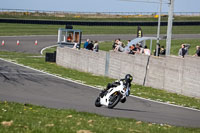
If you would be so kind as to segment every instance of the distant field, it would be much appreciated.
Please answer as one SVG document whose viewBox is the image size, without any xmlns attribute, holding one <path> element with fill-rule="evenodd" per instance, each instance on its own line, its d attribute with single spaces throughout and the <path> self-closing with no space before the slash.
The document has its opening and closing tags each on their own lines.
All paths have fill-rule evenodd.
<svg viewBox="0 0 200 133">
<path fill-rule="evenodd" d="M 62 25 L 51 25 L 31 24 L 16 24 L 4 23 L 0 23 L 0 36 L 28 35 L 57 35 L 58 28 L 63 28 L 66 26 Z M 73 25 L 74 29 L 78 29 L 82 30 L 83 34 L 136 34 L 137 28 L 137 26 L 79 26 Z M 174 26 L 173 29 L 173 34 L 200 34 L 200 26 Z M 156 34 L 157 32 L 157 26 L 142 26 L 143 33 L 146 34 Z M 166 34 L 167 30 L 167 28 L 166 26 L 162 26 L 161 29 L 161 34 Z"/>
<path fill-rule="evenodd" d="M 37 12 L 33 13 L 29 12 L 4 12 L 0 13 L 0 18 L 8 18 L 27 19 L 39 19 L 58 20 L 68 20 L 87 21 L 118 21 L 116 22 L 123 21 L 152 21 L 158 21 L 154 14 L 150 15 L 140 15 L 142 14 L 134 15 L 116 15 L 99 13 L 95 14 L 82 14 L 76 13 L 78 14 L 68 13 L 41 13 Z M 200 16 L 174 16 L 174 21 L 200 21 Z M 167 21 L 168 17 L 167 15 L 162 15 L 161 20 L 163 21 Z"/>
</svg>

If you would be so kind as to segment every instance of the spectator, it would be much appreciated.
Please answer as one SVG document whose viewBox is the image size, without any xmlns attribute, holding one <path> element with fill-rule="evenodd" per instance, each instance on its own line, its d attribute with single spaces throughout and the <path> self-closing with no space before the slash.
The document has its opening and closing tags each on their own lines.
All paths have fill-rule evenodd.
<svg viewBox="0 0 200 133">
<path fill-rule="evenodd" d="M 166 48 L 165 50 L 164 46 L 161 46 L 160 53 L 160 55 L 165 55 L 166 53 Z"/>
<path fill-rule="evenodd" d="M 117 45 L 114 51 L 116 52 L 116 51 L 120 52 L 124 52 L 125 49 L 123 48 L 122 43 L 121 43 Z"/>
<path fill-rule="evenodd" d="M 118 44 L 118 40 L 116 38 L 112 46 L 113 51 L 114 50 Z"/>
<path fill-rule="evenodd" d="M 136 48 L 137 52 L 135 53 L 140 53 L 140 45 L 138 44 L 136 44 Z"/>
<path fill-rule="evenodd" d="M 144 53 L 145 55 L 149 55 L 150 57 L 151 53 L 150 49 L 148 49 L 146 45 L 144 48 Z"/>
<path fill-rule="evenodd" d="M 200 46 L 196 46 L 196 54 L 193 56 L 197 56 L 200 57 Z"/>
<path fill-rule="evenodd" d="M 91 50 L 93 50 L 94 45 L 93 42 L 94 41 L 89 41 L 91 42 L 87 45 L 86 49 Z"/>
<path fill-rule="evenodd" d="M 96 40 L 93 48 L 94 52 L 98 52 L 99 50 L 98 40 L 97 42 Z"/>
<path fill-rule="evenodd" d="M 130 51 L 129 54 L 133 54 L 134 55 L 137 51 L 137 50 L 134 44 L 133 45 L 129 47 Z"/>
<path fill-rule="evenodd" d="M 139 48 L 140 46 L 140 51 L 139 51 L 142 55 L 144 53 L 144 49 L 140 43 Z"/>
<path fill-rule="evenodd" d="M 188 50 L 190 46 L 191 45 L 188 45 L 182 44 L 180 49 L 179 50 L 178 55 L 183 57 L 184 59 L 184 56 L 188 54 Z"/>
<path fill-rule="evenodd" d="M 67 42 L 72 42 L 72 34 L 68 34 L 70 35 L 67 37 Z"/>
<path fill-rule="evenodd" d="M 89 43 L 89 39 L 88 38 L 84 44 L 84 47 L 86 50 Z"/>
</svg>

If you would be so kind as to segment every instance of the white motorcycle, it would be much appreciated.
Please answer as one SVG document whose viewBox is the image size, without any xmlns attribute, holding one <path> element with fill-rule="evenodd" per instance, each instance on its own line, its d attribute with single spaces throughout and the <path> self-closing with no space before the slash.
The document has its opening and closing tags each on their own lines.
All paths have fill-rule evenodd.
<svg viewBox="0 0 200 133">
<path fill-rule="evenodd" d="M 120 100 L 123 104 L 126 100 L 126 98 L 130 93 L 130 88 L 125 86 L 123 83 L 123 81 L 119 81 L 120 84 L 116 87 L 112 87 L 105 92 L 104 91 L 104 95 L 102 96 L 97 97 L 96 101 L 95 102 L 95 106 L 97 107 L 106 106 L 111 109 L 115 107 L 118 103 Z M 127 86 L 129 86 L 128 84 Z"/>
</svg>

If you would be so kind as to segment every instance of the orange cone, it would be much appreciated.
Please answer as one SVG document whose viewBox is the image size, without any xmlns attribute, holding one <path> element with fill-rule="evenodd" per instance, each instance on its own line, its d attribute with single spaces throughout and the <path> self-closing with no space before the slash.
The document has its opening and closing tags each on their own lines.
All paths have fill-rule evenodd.
<svg viewBox="0 0 200 133">
<path fill-rule="evenodd" d="M 17 41 L 17 45 L 21 44 L 20 43 L 18 39 Z"/>
<path fill-rule="evenodd" d="M 38 41 L 36 39 L 35 41 L 35 45 L 38 45 Z"/>
<path fill-rule="evenodd" d="M 5 44 L 5 41 L 3 39 L 2 41 L 2 46 L 6 45 Z"/>
</svg>

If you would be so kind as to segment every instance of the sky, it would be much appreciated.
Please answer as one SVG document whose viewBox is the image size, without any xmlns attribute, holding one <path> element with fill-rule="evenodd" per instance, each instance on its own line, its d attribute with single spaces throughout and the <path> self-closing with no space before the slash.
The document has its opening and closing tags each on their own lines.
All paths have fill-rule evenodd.
<svg viewBox="0 0 200 133">
<path fill-rule="evenodd" d="M 159 10 L 159 4 L 155 3 L 133 2 L 136 1 L 143 1 L 158 2 L 161 0 L 132 0 L 128 1 L 118 0 L 0 0 L 0 8 L 9 9 L 25 9 L 38 10 L 59 11 L 63 11 L 84 12 L 158 12 Z M 174 12 L 200 12 L 200 0 L 175 0 L 174 8 Z M 163 4 L 162 8 L 162 12 L 168 12 L 168 4 L 164 4 Z M 165 3 L 169 1 L 170 0 L 163 0 Z"/>
</svg>

